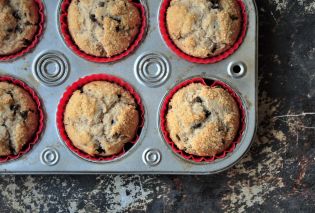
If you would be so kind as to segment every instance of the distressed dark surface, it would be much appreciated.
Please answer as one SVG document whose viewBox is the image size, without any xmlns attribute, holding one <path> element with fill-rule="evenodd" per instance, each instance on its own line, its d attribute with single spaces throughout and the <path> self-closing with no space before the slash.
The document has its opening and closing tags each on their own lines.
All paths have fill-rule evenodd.
<svg viewBox="0 0 315 213">
<path fill-rule="evenodd" d="M 96 176 L 6 176 L 0 178 L 0 200 L 1 212 L 115 212 L 138 211 L 161 212 L 243 212 L 315 212 L 315 112 L 314 108 L 315 104 L 315 7 L 314 0 L 257 0 L 260 21 L 259 58 L 259 75 L 260 79 L 259 94 L 259 114 L 260 118 L 257 138 L 250 152 L 240 163 L 230 170 L 217 175 L 207 176 L 116 176 L 112 175 Z"/>
</svg>

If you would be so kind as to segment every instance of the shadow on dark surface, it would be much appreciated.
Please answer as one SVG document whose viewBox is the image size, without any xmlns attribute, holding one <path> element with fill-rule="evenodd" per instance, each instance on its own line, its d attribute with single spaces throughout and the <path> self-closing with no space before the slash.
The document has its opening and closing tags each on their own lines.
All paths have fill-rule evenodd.
<svg viewBox="0 0 315 213">
<path fill-rule="evenodd" d="M 259 11 L 259 125 L 256 140 L 248 155 L 238 164 L 233 168 L 220 174 L 208 176 L 118 176 L 113 175 L 97 176 L 5 176 L 0 179 L 1 192 L 0 203 L 3 212 L 22 212 L 26 210 L 37 209 L 43 212 L 77 212 L 84 209 L 90 212 L 116 211 L 121 212 L 139 212 L 143 211 L 156 212 L 226 212 L 244 211 L 275 212 L 281 211 L 290 212 L 311 212 L 315 207 L 315 151 L 314 147 L 315 129 L 315 112 L 313 112 L 315 104 L 315 39 L 315 5 L 312 0 L 298 1 L 257 0 Z"/>
</svg>

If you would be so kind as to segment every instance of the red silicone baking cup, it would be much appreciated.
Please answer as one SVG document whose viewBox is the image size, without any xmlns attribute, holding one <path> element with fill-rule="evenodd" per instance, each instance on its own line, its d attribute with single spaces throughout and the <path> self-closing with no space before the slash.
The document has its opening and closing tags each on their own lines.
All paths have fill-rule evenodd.
<svg viewBox="0 0 315 213">
<path fill-rule="evenodd" d="M 99 57 L 87 54 L 81 50 L 80 49 L 76 44 L 72 38 L 68 28 L 67 15 L 68 17 L 68 8 L 71 2 L 71 0 L 64 0 L 61 5 L 60 22 L 60 26 L 61 32 L 64 38 L 64 40 L 67 45 L 71 49 L 79 56 L 91 62 L 104 63 L 114 62 L 120 60 L 125 57 L 126 57 L 134 51 L 139 46 L 145 35 L 147 24 L 146 12 L 145 8 L 142 4 L 133 2 L 130 0 L 139 10 L 141 14 L 142 23 L 139 32 L 137 36 L 133 42 L 128 48 L 128 49 L 120 54 L 110 57 Z"/>
<path fill-rule="evenodd" d="M 166 23 L 166 16 L 167 10 L 172 0 L 163 0 L 163 2 L 160 9 L 159 18 L 159 23 L 161 34 L 168 47 L 176 54 L 180 57 L 190 62 L 201 64 L 211 64 L 216 63 L 228 57 L 234 53 L 239 47 L 242 43 L 246 35 L 248 20 L 247 12 L 246 11 L 246 7 L 242 0 L 237 0 L 241 8 L 242 19 L 241 30 L 239 36 L 237 40 L 233 45 L 233 46 L 219 55 L 213 57 L 205 58 L 200 58 L 189 55 L 185 53 L 176 46 L 169 35 Z"/>
<path fill-rule="evenodd" d="M 117 77 L 111 75 L 103 74 L 95 74 L 80 79 L 67 88 L 60 101 L 58 107 L 57 112 L 57 116 L 56 120 L 59 133 L 62 139 L 68 148 L 73 152 L 82 158 L 92 161 L 111 161 L 122 156 L 127 153 L 126 148 L 130 145 L 134 146 L 137 142 L 140 136 L 141 131 L 144 124 L 144 108 L 140 97 L 130 84 Z M 92 156 L 75 147 L 72 143 L 66 132 L 63 120 L 64 120 L 64 114 L 66 106 L 73 93 L 77 90 L 81 88 L 85 85 L 94 81 L 106 81 L 117 84 L 127 90 L 134 98 L 137 104 L 137 108 L 140 112 L 140 120 L 138 129 L 136 137 L 130 142 L 126 144 L 121 152 L 117 154 L 109 156 L 103 157 L 105 156 Z"/>
<path fill-rule="evenodd" d="M 0 82 L 7 82 L 13 84 L 22 88 L 29 93 L 37 105 L 37 108 L 39 117 L 39 121 L 38 128 L 31 140 L 25 145 L 24 145 L 22 149 L 18 154 L 5 156 L 0 157 L 0 163 L 4 163 L 9 161 L 18 159 L 18 158 L 27 153 L 32 149 L 34 145 L 38 143 L 39 141 L 40 136 L 44 128 L 44 114 L 41 102 L 35 91 L 22 81 L 9 76 L 0 76 Z"/>
<path fill-rule="evenodd" d="M 163 136 L 165 140 L 169 145 L 173 151 L 185 159 L 193 161 L 198 163 L 203 162 L 207 162 L 207 163 L 215 161 L 217 159 L 221 159 L 226 157 L 228 153 L 232 153 L 236 147 L 239 142 L 240 144 L 246 125 L 246 115 L 244 107 L 242 102 L 240 98 L 233 89 L 226 84 L 220 81 L 216 80 L 209 86 L 214 87 L 220 87 L 224 89 L 229 92 L 236 102 L 240 110 L 240 117 L 241 117 L 239 130 L 237 135 L 229 148 L 225 150 L 221 153 L 214 156 L 208 157 L 202 157 L 194 155 L 189 154 L 178 148 L 175 143 L 171 139 L 167 130 L 166 116 L 168 111 L 168 105 L 170 101 L 176 92 L 182 88 L 187 86 L 192 83 L 199 83 L 207 85 L 206 81 L 202 78 L 194 78 L 185 81 L 179 84 L 172 89 L 166 97 L 161 108 L 160 117 L 160 126 Z"/>
<path fill-rule="evenodd" d="M 41 0 L 34 0 L 37 4 L 38 5 L 39 17 L 38 29 L 36 34 L 35 34 L 33 39 L 31 43 L 26 47 L 16 53 L 8 55 L 2 56 L 0 56 L 0 61 L 7 61 L 15 59 L 24 55 L 32 50 L 39 42 L 42 35 L 44 31 L 45 22 L 44 5 Z"/>
</svg>

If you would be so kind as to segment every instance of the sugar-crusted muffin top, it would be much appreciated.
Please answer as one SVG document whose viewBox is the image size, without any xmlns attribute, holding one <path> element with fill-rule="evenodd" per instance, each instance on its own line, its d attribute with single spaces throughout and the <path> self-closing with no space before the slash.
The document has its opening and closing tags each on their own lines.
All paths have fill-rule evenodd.
<svg viewBox="0 0 315 213">
<path fill-rule="evenodd" d="M 0 0 L 0 23 L 1 21 L 0 30 L 0 55 L 7 55 L 15 53 L 30 45 L 38 29 L 39 15 L 37 4 L 34 0 Z"/>
<path fill-rule="evenodd" d="M 39 119 L 38 112 L 36 104 L 28 92 L 21 88 L 13 84 L 5 82 L 0 82 L 0 156 L 5 156 L 13 154 L 16 154 L 22 150 L 23 146 L 27 144 L 31 140 L 35 133 L 38 129 Z"/>
<path fill-rule="evenodd" d="M 107 156 L 119 153 L 127 142 L 131 142 L 135 136 L 139 123 L 139 113 L 134 99 L 128 91 L 116 84 L 104 81 L 96 81 L 87 84 L 80 90 L 75 91 L 67 104 L 64 115 L 64 123 L 67 134 L 75 147 L 93 156 L 96 155 Z"/>
<path fill-rule="evenodd" d="M 86 53 L 91 55 L 105 57 L 110 57 L 121 53 L 128 49 L 128 48 L 132 43 L 137 35 L 141 24 L 141 19 L 139 10 L 131 2 L 127 0 L 72 0 L 68 10 L 68 23 L 71 36 L 79 48 Z"/>
<path fill-rule="evenodd" d="M 204 58 L 215 56 L 220 54 L 230 48 L 236 41 L 239 35 L 241 27 L 241 10 L 237 0 L 172 0 L 167 11 L 166 19 L 168 31 L 171 38 L 177 47 L 187 54 L 195 57 Z"/>
<path fill-rule="evenodd" d="M 167 129 L 173 142 L 176 144 L 179 149 L 183 150 L 187 153 L 199 156 L 213 156 L 225 150 L 230 146 L 238 132 L 240 123 L 240 116 L 239 109 L 236 102 L 230 94 L 226 90 L 216 87 L 211 87 L 198 83 L 193 83 L 176 92 L 169 103 L 169 109 L 166 116 Z"/>
</svg>

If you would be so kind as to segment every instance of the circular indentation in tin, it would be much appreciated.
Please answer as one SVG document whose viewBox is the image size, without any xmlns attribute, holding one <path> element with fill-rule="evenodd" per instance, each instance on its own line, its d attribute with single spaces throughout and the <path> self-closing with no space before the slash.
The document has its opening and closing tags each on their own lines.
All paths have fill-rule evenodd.
<svg viewBox="0 0 315 213">
<path fill-rule="evenodd" d="M 156 87 L 160 86 L 167 81 L 170 75 L 170 65 L 167 59 L 162 54 L 153 52 L 151 53 L 144 53 L 143 55 L 139 56 L 135 63 L 134 68 L 135 75 L 138 81 L 145 85 L 145 86 L 152 87 Z"/>
<path fill-rule="evenodd" d="M 245 76 L 246 72 L 246 65 L 242 62 L 231 62 L 228 67 L 228 74 L 233 78 L 241 78 L 241 77 Z"/>
<path fill-rule="evenodd" d="M 42 54 L 35 60 L 33 68 L 33 73 L 36 79 L 40 82 L 47 86 L 57 86 L 63 83 L 67 78 L 69 73 L 70 67 L 68 61 L 65 56 L 61 53 L 57 51 L 49 51 L 51 52 L 46 52 Z"/>
<path fill-rule="evenodd" d="M 41 162 L 45 165 L 52 166 L 57 164 L 59 160 L 59 154 L 57 150 L 53 148 L 47 148 L 43 150 L 41 154 Z"/>
<path fill-rule="evenodd" d="M 149 166 L 155 166 L 159 164 L 161 160 L 161 154 L 159 150 L 155 149 L 148 149 L 143 152 L 143 154 L 142 159 L 145 164 Z"/>
</svg>

